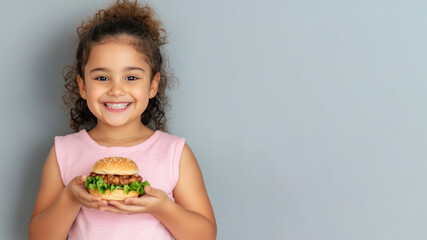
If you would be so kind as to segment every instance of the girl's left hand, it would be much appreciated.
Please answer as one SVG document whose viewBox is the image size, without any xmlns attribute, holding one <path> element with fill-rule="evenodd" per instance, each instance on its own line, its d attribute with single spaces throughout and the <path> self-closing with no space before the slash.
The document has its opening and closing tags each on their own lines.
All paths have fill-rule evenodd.
<svg viewBox="0 0 427 240">
<path fill-rule="evenodd" d="M 124 201 L 108 201 L 108 206 L 103 206 L 98 209 L 104 211 L 126 214 L 143 213 L 150 213 L 154 214 L 164 210 L 168 202 L 172 201 L 166 194 L 166 193 L 159 189 L 152 188 L 151 186 L 145 186 L 144 191 L 145 194 L 143 196 L 139 197 L 126 198 Z"/>
</svg>

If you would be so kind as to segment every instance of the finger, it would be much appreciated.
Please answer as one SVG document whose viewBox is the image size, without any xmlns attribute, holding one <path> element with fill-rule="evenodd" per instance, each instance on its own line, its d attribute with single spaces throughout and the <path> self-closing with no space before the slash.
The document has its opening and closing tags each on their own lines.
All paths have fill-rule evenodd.
<svg viewBox="0 0 427 240">
<path fill-rule="evenodd" d="M 131 213 L 135 213 L 142 212 L 146 209 L 144 206 L 138 205 L 129 205 L 122 202 L 114 201 L 110 201 L 109 204 L 112 205 L 118 209 L 119 209 L 126 212 Z"/>
<path fill-rule="evenodd" d="M 143 198 L 139 197 L 132 197 L 124 199 L 124 204 L 131 205 L 143 205 L 141 206 L 145 205 L 145 202 Z"/>
<path fill-rule="evenodd" d="M 79 191 L 80 194 L 79 195 L 80 197 L 85 199 L 87 201 L 100 201 L 103 199 L 99 196 L 93 195 L 89 193 L 88 188 L 87 188 L 83 185 L 79 186 L 80 190 Z"/>
<path fill-rule="evenodd" d="M 116 206 L 107 205 L 109 206 L 102 206 L 98 208 L 101 211 L 106 212 L 110 212 L 124 214 L 129 214 L 129 213 L 125 211 L 115 207 Z"/>
<path fill-rule="evenodd" d="M 78 176 L 74 178 L 74 180 L 76 184 L 81 184 L 85 182 L 87 177 L 84 175 L 80 175 L 82 176 Z"/>
<path fill-rule="evenodd" d="M 82 200 L 84 201 L 91 202 L 98 202 L 102 200 L 103 199 L 99 196 L 96 196 L 89 194 L 86 190 L 85 188 L 84 190 L 82 190 L 77 193 L 77 197 Z"/>
<path fill-rule="evenodd" d="M 94 202 L 90 201 L 82 201 L 82 203 L 85 207 L 92 208 L 97 208 L 101 207 L 108 206 L 108 203 L 105 201 Z"/>
<path fill-rule="evenodd" d="M 160 190 L 153 188 L 150 186 L 148 185 L 144 187 L 144 192 L 145 194 L 157 197 L 159 197 L 161 193 Z"/>
<path fill-rule="evenodd" d="M 103 205 L 105 206 L 109 204 L 104 200 L 103 201 L 101 200 L 96 199 L 96 200 L 91 198 L 87 199 L 83 198 L 80 198 L 79 200 L 82 204 L 87 205 L 96 206 L 94 205 L 98 206 Z"/>
<path fill-rule="evenodd" d="M 136 198 L 127 198 L 122 202 L 127 205 L 135 205 L 143 207 L 146 209 L 147 208 L 151 205 L 153 204 L 153 203 L 157 198 L 153 196 L 149 195 L 143 195 L 143 196 Z"/>
<path fill-rule="evenodd" d="M 85 195 L 79 198 L 83 200 L 83 201 L 92 202 L 98 202 L 102 201 L 102 198 L 98 196 L 94 196 L 90 195 L 89 196 Z"/>
<path fill-rule="evenodd" d="M 99 206 L 98 203 L 94 202 L 84 202 L 86 201 L 82 202 L 82 205 L 86 207 L 87 208 L 98 208 L 103 206 Z"/>
<path fill-rule="evenodd" d="M 86 182 L 87 176 L 85 175 L 81 175 L 81 177 L 80 178 L 82 183 Z"/>
</svg>

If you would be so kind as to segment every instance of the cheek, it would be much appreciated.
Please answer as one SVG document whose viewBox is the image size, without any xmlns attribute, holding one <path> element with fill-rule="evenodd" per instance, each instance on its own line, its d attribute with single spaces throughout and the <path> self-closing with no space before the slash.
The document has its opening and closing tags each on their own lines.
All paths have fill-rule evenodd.
<svg viewBox="0 0 427 240">
<path fill-rule="evenodd" d="M 139 99 L 139 101 L 148 102 L 149 98 L 149 92 L 145 90 L 141 90 L 135 93 L 135 95 L 136 93 Z"/>
<path fill-rule="evenodd" d="M 88 85 L 87 88 L 87 92 L 86 94 L 88 98 L 92 98 L 90 99 L 92 100 L 98 97 L 102 94 L 103 90 L 101 88 L 92 86 L 93 85 Z"/>
<path fill-rule="evenodd" d="M 100 89 L 95 88 L 91 88 L 89 87 L 87 92 L 86 95 L 87 100 L 87 104 L 92 113 L 101 106 L 98 104 L 101 94 L 102 96 L 102 91 L 100 91 Z"/>
<path fill-rule="evenodd" d="M 139 87 L 131 88 L 135 96 L 139 96 L 140 98 L 144 98 L 144 99 L 148 97 L 150 93 L 150 85 L 146 83 L 145 83 L 142 85 L 137 86 Z"/>
<path fill-rule="evenodd" d="M 139 89 L 135 89 L 133 92 L 133 96 L 135 100 L 139 103 L 138 106 L 143 109 L 144 109 L 148 106 L 149 98 L 149 90 L 148 92 L 146 88 L 143 88 Z"/>
</svg>

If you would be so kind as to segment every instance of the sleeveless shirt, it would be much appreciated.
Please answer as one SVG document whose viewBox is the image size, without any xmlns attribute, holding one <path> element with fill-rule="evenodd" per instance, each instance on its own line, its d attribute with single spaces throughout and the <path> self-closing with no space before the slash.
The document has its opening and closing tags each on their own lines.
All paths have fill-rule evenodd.
<svg viewBox="0 0 427 240">
<path fill-rule="evenodd" d="M 105 157 L 118 156 L 130 158 L 138 165 L 139 171 L 139 175 L 143 176 L 143 181 L 148 180 L 153 188 L 161 189 L 173 200 L 173 190 L 177 183 L 179 174 L 179 162 L 185 141 L 185 139 L 159 131 L 155 131 L 155 133 L 145 141 L 139 144 L 129 147 L 108 147 L 100 145 L 92 139 L 84 129 L 76 133 L 55 137 L 55 145 L 57 160 L 64 185 L 66 185 L 75 177 L 83 174 L 88 176 L 94 163 L 98 160 Z M 119 214 L 108 212 L 102 212 L 97 209 L 83 207 L 80 210 L 70 230 L 68 239 L 72 240 L 76 239 L 81 240 L 88 239 L 92 240 L 101 239 L 105 240 L 110 239 L 174 239 L 165 226 L 157 219 L 150 214 L 146 213 L 130 214 Z"/>
</svg>

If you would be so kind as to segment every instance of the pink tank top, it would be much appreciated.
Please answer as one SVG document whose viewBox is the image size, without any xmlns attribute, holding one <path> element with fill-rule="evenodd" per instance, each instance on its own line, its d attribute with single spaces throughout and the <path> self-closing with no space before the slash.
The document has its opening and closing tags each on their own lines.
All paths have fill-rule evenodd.
<svg viewBox="0 0 427 240">
<path fill-rule="evenodd" d="M 83 174 L 88 175 L 91 171 L 92 165 L 98 160 L 105 157 L 114 156 L 120 156 L 129 158 L 135 161 L 139 168 L 139 175 L 150 182 L 151 186 L 162 190 L 173 200 L 173 190 L 177 183 L 179 174 L 179 162 L 184 144 L 185 144 L 185 139 L 165 133 L 157 130 L 150 138 L 143 142 L 134 146 L 128 147 L 109 147 L 101 146 L 91 138 L 85 130 L 81 130 L 80 132 L 64 136 L 55 137 L 55 147 L 60 173 L 65 186 L 75 177 Z M 76 239 L 81 240 L 88 239 L 92 240 L 101 239 L 105 240 L 110 239 L 174 239 L 165 226 L 158 220 L 150 214 L 143 213 L 126 215 L 107 212 L 102 212 L 96 209 L 82 207 L 73 224 L 70 230 L 68 239 L 72 240 Z"/>
</svg>

